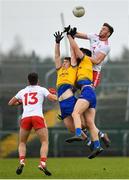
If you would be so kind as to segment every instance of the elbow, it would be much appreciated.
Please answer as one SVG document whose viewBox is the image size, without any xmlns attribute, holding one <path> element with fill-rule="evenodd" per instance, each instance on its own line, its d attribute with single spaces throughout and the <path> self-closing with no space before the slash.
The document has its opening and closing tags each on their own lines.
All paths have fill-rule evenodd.
<svg viewBox="0 0 129 180">
<path fill-rule="evenodd" d="M 13 104 L 11 100 L 8 102 L 9 107 L 10 106 L 14 105 Z"/>
<path fill-rule="evenodd" d="M 101 62 L 102 61 L 96 61 L 96 65 L 99 65 Z"/>
<path fill-rule="evenodd" d="M 8 105 L 11 106 L 12 105 L 11 102 L 8 102 Z"/>
<path fill-rule="evenodd" d="M 100 62 L 96 62 L 93 64 L 97 65 L 101 63 Z"/>
<path fill-rule="evenodd" d="M 95 65 L 101 64 L 100 63 L 100 61 L 95 60 L 91 59 L 91 62 Z"/>
</svg>

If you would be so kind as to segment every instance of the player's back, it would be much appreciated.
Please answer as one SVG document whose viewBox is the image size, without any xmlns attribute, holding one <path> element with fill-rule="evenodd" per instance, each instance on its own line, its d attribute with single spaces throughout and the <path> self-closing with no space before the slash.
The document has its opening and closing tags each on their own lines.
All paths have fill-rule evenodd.
<svg viewBox="0 0 129 180">
<path fill-rule="evenodd" d="M 79 64 L 77 74 L 77 81 L 84 80 L 85 79 L 89 79 L 91 82 L 93 79 L 93 71 L 92 64 L 88 56 L 84 56 L 84 57 Z"/>
<path fill-rule="evenodd" d="M 46 97 L 49 93 L 49 91 L 47 89 L 37 85 L 32 85 L 28 86 L 17 93 L 16 98 L 21 99 L 23 104 L 23 112 L 22 119 L 23 117 L 36 116 L 41 116 L 42 118 L 43 114 L 43 105 L 44 97 Z"/>
</svg>

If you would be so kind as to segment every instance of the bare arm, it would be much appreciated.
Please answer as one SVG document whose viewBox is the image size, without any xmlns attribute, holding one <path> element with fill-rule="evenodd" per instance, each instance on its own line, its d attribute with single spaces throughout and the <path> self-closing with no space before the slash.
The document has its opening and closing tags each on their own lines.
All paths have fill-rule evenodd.
<svg viewBox="0 0 129 180">
<path fill-rule="evenodd" d="M 62 64 L 60 56 L 60 43 L 56 43 L 55 46 L 55 63 L 56 69 L 59 69 L 60 68 Z"/>
<path fill-rule="evenodd" d="M 75 54 L 76 58 L 78 58 L 82 59 L 84 56 L 82 52 L 79 48 L 77 44 L 73 38 L 72 39 L 71 35 L 67 35 L 67 36 L 69 40 L 70 46 L 73 50 Z"/>
<path fill-rule="evenodd" d="M 91 57 L 90 59 L 93 64 L 99 64 L 103 61 L 106 56 L 105 54 L 100 52 L 100 54 L 99 52 L 96 58 Z"/>
<path fill-rule="evenodd" d="M 56 33 L 54 34 L 56 43 L 55 44 L 55 63 L 56 69 L 59 69 L 60 68 L 62 64 L 60 54 L 60 42 L 63 38 L 65 36 L 62 36 L 62 31 L 61 34 L 58 30 L 58 32 L 54 32 Z"/>
<path fill-rule="evenodd" d="M 72 47 L 70 47 L 71 57 L 71 65 L 73 66 L 77 66 L 77 60 L 74 50 L 73 51 Z"/>
<path fill-rule="evenodd" d="M 88 39 L 87 34 L 78 32 L 75 34 L 76 39 L 77 38 L 84 39 Z"/>
<path fill-rule="evenodd" d="M 50 101 L 57 101 L 57 96 L 55 95 L 50 93 L 47 97 Z"/>
<path fill-rule="evenodd" d="M 13 97 L 8 103 L 9 106 L 14 106 L 21 105 L 23 103 L 20 101 L 15 97 Z"/>
</svg>

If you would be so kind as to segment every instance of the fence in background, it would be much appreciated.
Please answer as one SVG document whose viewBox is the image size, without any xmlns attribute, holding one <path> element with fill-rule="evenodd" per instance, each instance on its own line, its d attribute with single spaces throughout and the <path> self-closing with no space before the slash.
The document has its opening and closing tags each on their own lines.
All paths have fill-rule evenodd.
<svg viewBox="0 0 129 180">
<path fill-rule="evenodd" d="M 104 69 L 102 75 L 103 76 L 101 84 L 96 90 L 97 94 L 97 106 L 96 123 L 99 128 L 109 133 L 112 141 L 112 145 L 110 149 L 102 155 L 120 155 L 129 156 L 129 94 L 129 65 L 112 65 L 108 64 Z M 56 74 L 54 69 L 52 65 L 50 67 L 48 64 L 43 66 L 34 64 L 36 65 L 34 66 L 30 64 L 24 66 L 22 62 L 21 65 L 17 65 L 13 64 L 8 65 L 4 64 L 4 65 L 0 67 L 0 135 L 1 141 L 8 135 L 13 132 L 17 132 L 19 127 L 18 119 L 21 112 L 21 108 L 12 107 L 8 107 L 7 103 L 10 98 L 15 95 L 18 90 L 26 86 L 27 81 L 26 77 L 29 72 L 34 70 L 38 72 L 41 84 L 47 87 L 55 87 L 56 78 Z M 49 155 L 54 157 L 59 156 L 70 156 L 74 155 L 77 156 L 81 156 L 86 155 L 88 151 L 81 145 L 77 143 L 68 145 L 64 141 L 66 137 L 70 136 L 66 129 L 62 128 L 62 123 L 58 123 L 58 128 L 54 129 L 50 129 L 50 148 Z M 55 108 L 53 104 L 46 101 L 45 104 L 45 111 Z M 40 147 L 39 141 L 35 140 L 35 145 L 37 142 L 37 147 Z"/>
</svg>

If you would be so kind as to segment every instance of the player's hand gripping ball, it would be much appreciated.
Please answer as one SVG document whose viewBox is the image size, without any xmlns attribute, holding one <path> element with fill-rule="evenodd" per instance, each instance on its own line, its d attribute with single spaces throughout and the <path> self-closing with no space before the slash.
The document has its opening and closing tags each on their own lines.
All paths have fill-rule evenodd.
<svg viewBox="0 0 129 180">
<path fill-rule="evenodd" d="M 84 7 L 80 6 L 75 6 L 77 7 L 74 7 L 73 11 L 72 11 L 74 16 L 76 17 L 80 17 L 84 16 L 85 12 L 85 11 Z"/>
</svg>

